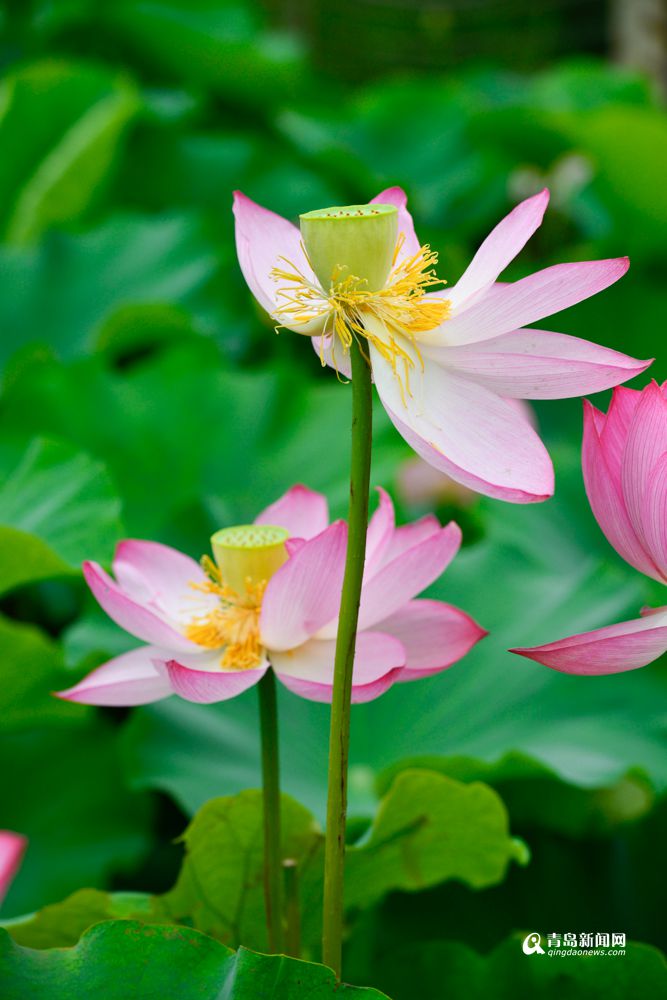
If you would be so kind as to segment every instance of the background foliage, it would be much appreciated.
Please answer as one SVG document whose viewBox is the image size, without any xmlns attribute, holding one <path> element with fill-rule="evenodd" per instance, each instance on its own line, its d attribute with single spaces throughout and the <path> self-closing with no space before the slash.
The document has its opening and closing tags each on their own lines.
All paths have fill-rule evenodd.
<svg viewBox="0 0 667 1000">
<path fill-rule="evenodd" d="M 398 57 L 377 42 L 362 73 L 336 57 L 317 17 L 309 45 L 242 0 L 126 0 L 112 4 L 36 0 L 2 7 L 0 123 L 0 826 L 27 833 L 30 851 L 2 912 L 8 918 L 48 908 L 11 928 L 20 946 L 74 945 L 90 923 L 118 917 L 191 925 L 196 931 L 150 939 L 156 956 L 168 947 L 186 986 L 198 929 L 207 933 L 200 991 L 226 968 L 242 998 L 247 968 L 222 945 L 263 948 L 259 884 L 231 885 L 241 856 L 258 866 L 257 786 L 260 781 L 254 692 L 225 705 L 196 706 L 175 699 L 129 712 L 96 710 L 57 701 L 49 694 L 133 643 L 98 612 L 78 572 L 83 557 L 108 562 L 120 536 L 156 538 L 199 555 L 218 526 L 246 521 L 297 480 L 327 493 L 335 514 L 345 512 L 349 395 L 300 338 L 276 334 L 250 298 L 236 265 L 230 204 L 234 187 L 287 216 L 322 205 L 365 201 L 390 183 L 407 188 L 420 235 L 440 252 L 440 271 L 455 282 L 478 242 L 513 202 L 549 184 L 553 202 L 544 225 L 508 273 L 510 279 L 557 261 L 629 253 L 634 265 L 625 281 L 553 322 L 559 328 L 656 361 L 651 373 L 662 380 L 667 366 L 664 342 L 667 125 L 663 108 L 646 80 L 584 56 L 527 72 L 465 63 L 442 75 L 409 54 L 418 73 L 383 75 Z M 391 488 L 403 518 L 433 507 L 464 527 L 465 549 L 432 593 L 462 606 L 492 633 L 467 659 L 441 676 L 396 690 L 353 713 L 349 978 L 399 997 L 424 996 L 478 996 L 551 996 L 564 987 L 526 965 L 518 941 L 527 930 L 621 930 L 637 941 L 609 985 L 664 995 L 664 965 L 652 946 L 666 946 L 656 868 L 667 828 L 666 665 L 608 678 L 566 678 L 504 651 L 635 615 L 642 603 L 665 603 L 658 589 L 620 562 L 602 537 L 585 503 L 579 465 L 580 401 L 538 405 L 537 417 L 556 462 L 557 497 L 529 510 L 475 498 L 438 480 L 427 498 L 410 492 L 411 455 L 378 410 L 373 480 Z M 324 796 L 327 711 L 281 695 L 283 771 L 290 845 L 301 862 L 304 953 L 314 958 Z M 87 933 L 58 974 L 69 990 L 82 989 L 77 954 L 113 966 L 125 924 Z M 574 960 L 565 974 L 572 997 L 598 996 L 602 981 Z M 206 868 L 211 896 L 201 900 L 192 879 L 200 838 L 221 848 Z M 34 960 L 7 941 L 6 967 L 39 977 Z M 542 57 L 553 57 L 554 14 L 541 21 Z M 246 907 L 246 922 L 234 929 L 221 916 L 234 900 Z M 409 831 L 428 804 L 432 838 Z M 225 840 L 230 815 L 245 829 L 243 845 Z M 313 995 L 329 996 L 327 978 L 311 972 Z M 220 795 L 196 817 L 183 846 L 173 842 L 204 803 Z M 428 38 L 450 37 L 445 22 L 432 22 Z M 265 977 L 293 975 L 265 965 Z"/>
</svg>

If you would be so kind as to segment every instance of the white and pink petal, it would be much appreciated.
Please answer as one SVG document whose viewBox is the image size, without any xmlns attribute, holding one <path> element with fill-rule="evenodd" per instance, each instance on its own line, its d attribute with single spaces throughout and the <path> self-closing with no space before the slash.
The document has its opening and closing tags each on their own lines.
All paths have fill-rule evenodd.
<svg viewBox="0 0 667 1000">
<path fill-rule="evenodd" d="M 173 693 L 169 681 L 155 666 L 155 660 L 170 655 L 160 648 L 144 646 L 114 658 L 96 669 L 71 688 L 56 693 L 62 699 L 84 704 L 102 706 L 133 706 L 147 704 L 166 698 Z"/>
<path fill-rule="evenodd" d="M 263 510 L 255 520 L 255 524 L 265 524 L 283 527 L 288 530 L 292 538 L 309 539 L 325 530 L 329 523 L 329 515 L 327 499 L 323 494 L 316 492 L 301 484 L 296 484 L 275 502 Z"/>
<path fill-rule="evenodd" d="M 299 647 L 291 650 L 268 652 L 273 668 L 281 682 L 292 692 L 310 700 L 330 703 L 332 699 L 335 649 L 336 643 L 333 639 L 311 639 Z M 385 692 L 398 677 L 405 662 L 405 651 L 402 643 L 393 636 L 374 631 L 357 633 L 352 689 L 352 703 L 359 703 L 373 700 Z"/>
<path fill-rule="evenodd" d="M 410 601 L 390 617 L 378 623 L 378 629 L 393 635 L 401 641 L 406 651 L 406 664 L 399 678 L 401 682 L 425 677 L 449 668 L 467 654 L 475 644 L 489 634 L 463 611 L 451 605 L 434 600 L 420 599 Z"/>
</svg>

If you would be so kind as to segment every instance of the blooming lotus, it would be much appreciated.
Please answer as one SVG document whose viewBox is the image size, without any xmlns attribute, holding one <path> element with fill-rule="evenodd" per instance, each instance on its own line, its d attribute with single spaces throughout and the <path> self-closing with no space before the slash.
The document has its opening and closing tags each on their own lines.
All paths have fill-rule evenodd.
<svg viewBox="0 0 667 1000">
<path fill-rule="evenodd" d="M 607 538 L 624 560 L 644 574 L 667 585 L 667 388 L 653 382 L 640 392 L 623 387 L 615 389 L 608 413 L 604 414 L 585 401 L 582 462 L 586 490 L 594 515 Z M 569 637 L 538 647 L 511 650 L 560 671 L 578 674 L 608 674 L 639 668 L 651 662 L 667 651 L 667 607 L 643 609 L 641 618 Z"/>
<path fill-rule="evenodd" d="M 0 903 L 4 897 L 17 872 L 27 845 L 26 837 L 13 832 L 0 830 Z"/>
<path fill-rule="evenodd" d="M 489 496 L 522 503 L 544 500 L 553 493 L 553 467 L 539 436 L 509 399 L 548 399 L 575 396 L 615 386 L 644 370 L 650 364 L 577 338 L 525 326 L 579 302 L 617 281 L 629 267 L 627 258 L 559 264 L 509 284 L 496 281 L 541 223 L 549 198 L 546 190 L 522 202 L 490 233 L 457 283 L 448 291 L 436 274 L 437 255 L 417 239 L 404 192 L 396 187 L 383 191 L 369 204 L 304 214 L 300 229 L 236 191 L 234 205 L 238 259 L 246 281 L 258 302 L 279 325 L 311 337 L 322 361 L 348 376 L 350 343 L 355 337 L 370 361 L 376 389 L 392 422 L 415 451 L 434 466 L 463 485 Z"/>
<path fill-rule="evenodd" d="M 95 563 L 84 563 L 85 579 L 101 607 L 118 624 L 146 645 L 110 660 L 60 697 L 95 705 L 136 705 L 156 701 L 175 693 L 192 702 L 210 703 L 234 697 L 258 682 L 270 666 L 288 689 L 310 700 L 331 701 L 335 642 L 348 528 L 342 520 L 330 524 L 325 496 L 297 485 L 259 515 L 253 525 L 219 531 L 212 540 L 216 563 L 205 557 L 201 565 L 175 549 L 154 542 L 130 540 L 118 544 L 113 564 L 114 579 Z M 393 683 L 426 676 L 452 666 L 485 634 L 467 614 L 445 603 L 413 598 L 441 575 L 460 547 L 461 531 L 454 522 L 442 528 L 433 515 L 397 528 L 391 498 L 381 489 L 378 507 L 370 522 L 353 678 L 353 700 L 360 703 L 377 697 Z"/>
</svg>

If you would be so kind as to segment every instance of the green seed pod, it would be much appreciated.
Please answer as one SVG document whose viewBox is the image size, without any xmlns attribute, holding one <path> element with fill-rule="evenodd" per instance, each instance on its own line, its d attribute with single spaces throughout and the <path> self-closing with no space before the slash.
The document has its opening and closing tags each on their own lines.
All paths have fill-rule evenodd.
<svg viewBox="0 0 667 1000">
<path fill-rule="evenodd" d="M 306 251 L 313 269 L 326 293 L 331 285 L 352 276 L 361 280 L 361 290 L 375 292 L 384 287 L 392 265 L 397 237 L 397 210 L 393 205 L 368 204 L 329 208 L 308 212 L 300 216 L 300 227 Z"/>
</svg>

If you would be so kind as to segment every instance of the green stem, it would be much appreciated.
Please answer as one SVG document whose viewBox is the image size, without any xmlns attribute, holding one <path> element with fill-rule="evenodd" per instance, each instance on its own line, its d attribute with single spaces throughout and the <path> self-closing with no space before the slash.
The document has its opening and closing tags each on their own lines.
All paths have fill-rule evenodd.
<svg viewBox="0 0 667 1000">
<path fill-rule="evenodd" d="M 285 882 L 285 888 L 286 904 L 285 908 L 286 924 L 286 950 L 288 955 L 295 958 L 300 958 L 301 950 L 301 919 L 299 893 L 299 875 L 297 863 L 294 859 L 286 859 L 283 863 Z"/>
<path fill-rule="evenodd" d="M 342 961 L 343 897 L 351 693 L 357 624 L 366 549 L 372 433 L 372 392 L 370 367 L 354 339 L 350 351 L 352 367 L 352 428 L 348 543 L 336 646 L 330 731 L 327 817 L 325 854 L 322 959 L 340 978 Z"/>
<path fill-rule="evenodd" d="M 284 949 L 283 922 L 283 876 L 281 850 L 280 794 L 278 730 L 276 683 L 272 669 L 268 669 L 258 685 L 260 718 L 263 792 L 264 860 L 264 891 L 269 950 L 274 953 L 281 953 Z"/>
</svg>

